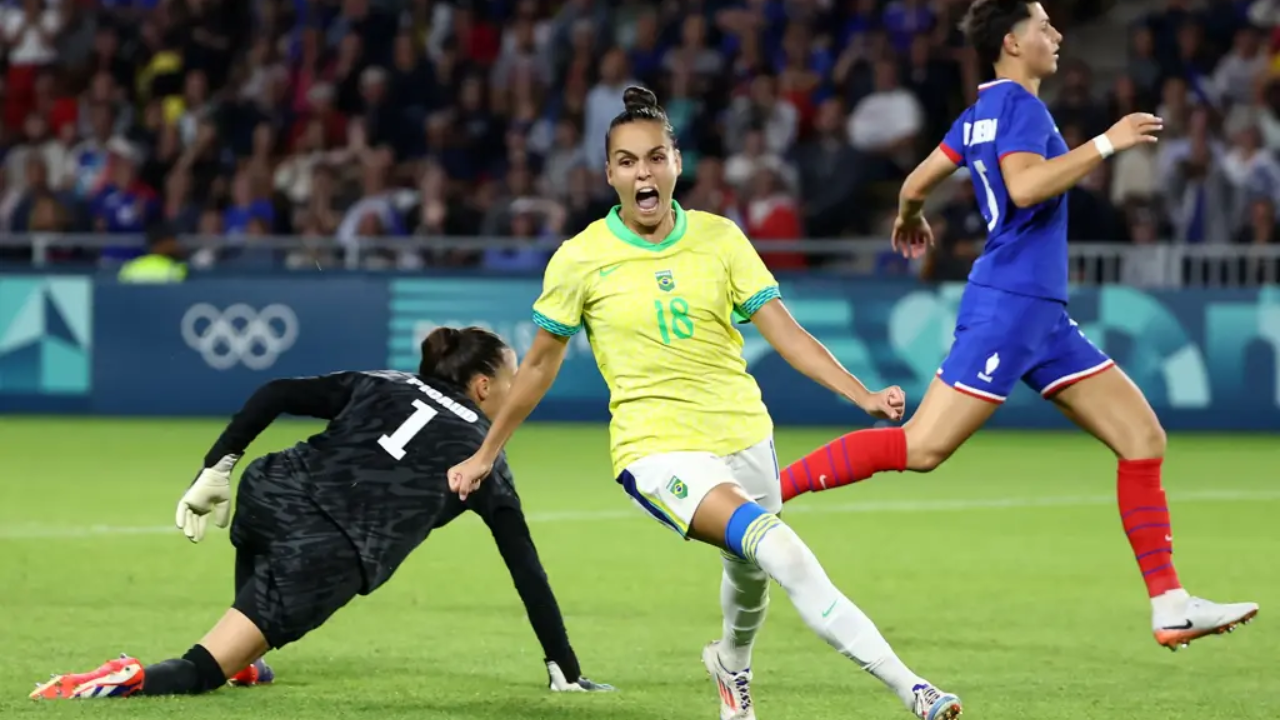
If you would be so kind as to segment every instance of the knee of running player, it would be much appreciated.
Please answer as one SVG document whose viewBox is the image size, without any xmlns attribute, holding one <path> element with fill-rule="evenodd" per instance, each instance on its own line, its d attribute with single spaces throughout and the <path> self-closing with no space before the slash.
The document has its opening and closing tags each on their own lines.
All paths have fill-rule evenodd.
<svg viewBox="0 0 1280 720">
<path fill-rule="evenodd" d="M 1149 421 L 1137 423 L 1129 428 L 1129 436 L 1116 451 L 1121 460 L 1159 459 L 1164 457 L 1167 444 L 1167 434 L 1159 421 L 1152 412 Z"/>
<path fill-rule="evenodd" d="M 903 428 L 906 437 L 907 459 L 906 466 L 908 470 L 919 472 L 931 472 L 945 462 L 957 449 L 953 444 L 921 427 L 909 424 Z"/>
</svg>

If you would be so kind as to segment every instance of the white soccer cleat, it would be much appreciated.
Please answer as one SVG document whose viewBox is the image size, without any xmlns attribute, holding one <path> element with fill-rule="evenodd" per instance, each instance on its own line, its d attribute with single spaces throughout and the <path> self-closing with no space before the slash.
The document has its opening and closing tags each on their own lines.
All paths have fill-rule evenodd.
<svg viewBox="0 0 1280 720">
<path fill-rule="evenodd" d="M 707 671 L 717 683 L 720 700 L 720 720 L 756 720 L 750 689 L 751 673 L 750 669 L 734 672 L 725 668 L 720 660 L 718 653 L 719 641 L 714 641 L 705 646 L 702 655 L 703 664 Z"/>
<path fill-rule="evenodd" d="M 612 686 L 607 684 L 597 683 L 584 677 L 580 677 L 575 681 L 568 680 L 559 665 L 553 661 L 546 661 L 546 666 L 549 678 L 548 685 L 549 690 L 553 692 L 611 692 L 616 689 Z"/>
<path fill-rule="evenodd" d="M 944 692 L 931 684 L 926 683 L 913 686 L 914 700 L 912 710 L 915 716 L 924 720 L 953 720 L 962 714 L 961 700 L 956 695 Z"/>
<path fill-rule="evenodd" d="M 1153 632 L 1157 642 L 1173 651 L 1187 647 L 1191 641 L 1210 635 L 1233 632 L 1239 625 L 1250 623 L 1260 609 L 1256 603 L 1241 603 L 1221 604 L 1195 597 L 1189 597 L 1175 610 L 1153 611 Z"/>
</svg>

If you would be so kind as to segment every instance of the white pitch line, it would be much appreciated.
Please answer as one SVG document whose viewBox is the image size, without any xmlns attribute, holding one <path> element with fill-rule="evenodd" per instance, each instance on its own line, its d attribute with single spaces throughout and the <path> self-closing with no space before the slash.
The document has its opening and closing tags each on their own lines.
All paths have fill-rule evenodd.
<svg viewBox="0 0 1280 720">
<path fill-rule="evenodd" d="M 1109 506 L 1117 503 L 1114 496 L 1098 495 L 1094 496 L 1061 496 L 921 501 L 870 501 L 858 503 L 816 504 L 812 501 L 783 510 L 785 515 L 805 514 L 915 513 L 1071 507 Z M 172 525 L 149 526 L 65 526 L 30 524 L 0 525 L 0 540 L 77 539 L 107 536 L 178 534 L 179 530 Z M 532 512 L 526 518 L 531 523 L 564 523 L 639 520 L 648 518 L 637 509 L 627 509 L 625 505 L 619 509 L 587 511 Z M 1280 491 L 1216 490 L 1179 493 L 1170 500 L 1175 504 L 1251 501 L 1260 502 L 1280 500 Z"/>
</svg>

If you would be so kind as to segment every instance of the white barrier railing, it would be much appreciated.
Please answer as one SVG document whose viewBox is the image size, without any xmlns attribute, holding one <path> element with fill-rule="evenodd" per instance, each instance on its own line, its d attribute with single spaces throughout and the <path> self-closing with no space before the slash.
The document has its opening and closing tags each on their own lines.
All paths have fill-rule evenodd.
<svg viewBox="0 0 1280 720">
<path fill-rule="evenodd" d="M 1203 287 L 1250 287 L 1280 284 L 1280 245 L 1187 245 L 1169 244 L 1135 245 L 1115 243 L 1072 243 L 1069 247 L 1069 264 L 1072 280 L 1083 285 L 1120 284 L 1152 288 Z M 434 236 L 370 237 L 342 243 L 335 239 L 280 236 L 246 239 L 221 236 L 184 236 L 179 239 L 193 253 L 211 249 L 250 248 L 285 251 L 319 251 L 333 255 L 339 268 L 361 269 L 369 255 L 513 249 L 552 251 L 562 242 L 557 239 L 526 239 L 503 237 L 456 237 Z M 874 275 L 890 249 L 887 240 L 878 238 L 845 238 L 786 241 L 758 241 L 753 244 L 762 253 L 791 253 L 807 256 L 822 268 L 854 275 Z M 146 240 L 142 235 L 62 234 L 0 234 L 0 249 L 31 248 L 31 263 L 37 267 L 49 267 L 60 249 L 144 248 Z"/>
</svg>

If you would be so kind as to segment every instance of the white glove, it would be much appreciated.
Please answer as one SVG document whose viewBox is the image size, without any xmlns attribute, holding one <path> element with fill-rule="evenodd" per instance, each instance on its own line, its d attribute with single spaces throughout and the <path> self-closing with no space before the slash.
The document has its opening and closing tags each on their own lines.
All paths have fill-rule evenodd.
<svg viewBox="0 0 1280 720">
<path fill-rule="evenodd" d="M 231 472 L 240 457 L 236 455 L 226 455 L 212 467 L 202 470 L 196 479 L 180 500 L 177 507 L 175 522 L 191 542 L 197 543 L 203 538 L 209 514 L 212 513 L 214 522 L 219 528 L 226 528 L 230 518 Z"/>
</svg>

